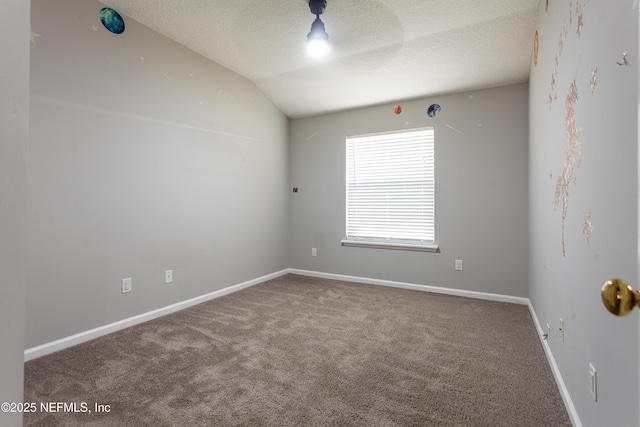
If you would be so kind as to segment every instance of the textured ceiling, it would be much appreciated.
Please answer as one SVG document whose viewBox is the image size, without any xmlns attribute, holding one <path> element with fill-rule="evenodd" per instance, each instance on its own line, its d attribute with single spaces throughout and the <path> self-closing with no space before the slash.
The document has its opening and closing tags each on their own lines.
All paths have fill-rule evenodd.
<svg viewBox="0 0 640 427">
<path fill-rule="evenodd" d="M 327 9 L 322 16 L 332 47 L 330 54 L 322 59 L 311 58 L 306 53 L 306 36 L 315 17 L 310 13 L 307 0 L 99 0 L 104 4 L 251 80 L 289 117 L 294 118 L 412 98 L 491 87 L 527 81 L 532 53 L 537 0 L 327 0 Z"/>
</svg>

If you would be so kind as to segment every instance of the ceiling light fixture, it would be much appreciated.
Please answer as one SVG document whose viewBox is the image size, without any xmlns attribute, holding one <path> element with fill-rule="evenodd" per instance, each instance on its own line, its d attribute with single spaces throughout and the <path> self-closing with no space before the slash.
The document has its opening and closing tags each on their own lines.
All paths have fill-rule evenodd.
<svg viewBox="0 0 640 427">
<path fill-rule="evenodd" d="M 325 29 L 324 23 L 321 21 L 320 16 L 324 11 L 326 7 L 326 0 L 309 0 L 309 7 L 312 14 L 316 15 L 316 18 L 312 24 L 311 29 L 307 36 L 307 48 L 309 53 L 315 56 L 321 55 L 327 53 L 329 49 L 328 39 L 329 37 Z"/>
</svg>

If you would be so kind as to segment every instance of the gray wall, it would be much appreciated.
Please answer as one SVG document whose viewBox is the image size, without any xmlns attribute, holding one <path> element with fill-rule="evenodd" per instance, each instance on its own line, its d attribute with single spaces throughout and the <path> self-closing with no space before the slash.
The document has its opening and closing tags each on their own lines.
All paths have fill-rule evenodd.
<svg viewBox="0 0 640 427">
<path fill-rule="evenodd" d="M 3 130 L 0 191 L 2 282 L 0 301 L 2 401 L 19 400 L 22 394 L 23 300 L 22 252 L 28 220 L 25 347 L 31 347 L 290 267 L 300 269 L 530 297 L 541 322 L 557 326 L 558 317 L 566 319 L 564 344 L 553 334 L 549 344 L 584 425 L 638 425 L 638 314 L 619 320 L 603 311 L 598 296 L 600 284 L 613 275 L 637 281 L 637 67 L 638 11 L 630 6 L 614 8 L 601 3 L 581 1 L 584 26 L 577 31 L 576 1 L 540 2 L 537 27 L 540 33 L 540 63 L 532 67 L 530 83 L 402 102 L 403 114 L 392 114 L 393 104 L 289 121 L 248 81 L 126 18 L 125 34 L 109 34 L 99 21 L 97 0 L 32 1 L 32 29 L 40 35 L 31 46 L 31 89 L 28 194 L 25 190 L 29 63 L 27 40 L 16 44 L 15 34 L 27 34 L 29 3 L 13 0 L 3 11 L 2 42 L 12 54 L 3 56 L 0 83 L 13 108 L 0 111 Z M 440 254 L 341 247 L 345 218 L 345 135 L 434 125 L 436 134 L 436 231 Z M 555 185 L 566 159 L 566 93 L 574 76 L 581 94 L 574 113 L 584 136 L 583 159 L 570 186 L 570 206 L 565 223 L 565 255 L 561 249 L 561 208 L 553 209 Z M 599 402 L 593 402 L 587 388 L 587 366 L 591 361 L 599 371 Z M 588 243 L 584 232 L 584 212 L 590 212 L 594 229 Z M 429 119 L 424 112 L 434 101 L 443 107 L 440 117 Z M 133 293 L 120 294 L 120 279 L 133 277 Z M 624 49 L 632 53 L 629 67 L 616 66 Z M 163 271 L 174 269 L 174 284 L 163 284 Z M 552 74 L 559 100 L 549 104 Z M 454 272 L 454 259 L 464 260 L 464 272 Z M 591 93 L 589 82 L 597 66 L 597 84 Z M 311 247 L 318 248 L 318 257 L 311 257 Z"/>
<path fill-rule="evenodd" d="M 288 268 L 287 119 L 251 82 L 125 17 L 126 31 L 119 36 L 106 31 L 97 15 L 104 5 L 94 0 L 34 0 L 32 6 L 32 29 L 41 35 L 31 49 L 31 133 L 28 218 L 29 222 L 26 327 L 26 348 L 31 347 Z M 121 294 L 121 278 L 133 278 L 133 292 Z M 173 269 L 174 284 L 164 284 L 164 270 Z"/>
<path fill-rule="evenodd" d="M 3 53 L 0 60 L 0 147 L 0 402 L 21 402 L 23 398 L 23 381 L 25 286 L 25 263 L 27 195 L 27 159 L 29 108 L 29 27 L 30 2 L 21 0 L 3 1 L 0 31 L 0 49 Z M 20 413 L 8 414 L 0 411 L 0 426 L 22 426 L 22 417 Z"/>
<path fill-rule="evenodd" d="M 391 104 L 308 118 L 292 120 L 289 127 L 290 187 L 299 187 L 299 193 L 290 193 L 291 217 L 290 264 L 292 268 L 526 297 L 527 293 L 527 144 L 528 124 L 527 83 L 503 87 L 402 102 L 403 113 L 395 115 Z M 340 247 L 340 241 L 345 235 L 345 136 L 349 135 L 430 126 L 435 127 L 436 171 L 436 238 L 442 253 L 429 253 L 363 248 Z M 431 103 L 439 103 L 443 110 L 437 118 L 430 118 L 425 114 Z M 463 271 L 454 271 L 454 259 L 463 259 Z M 311 247 L 318 248 L 318 257 L 311 257 Z"/>
<path fill-rule="evenodd" d="M 539 37 L 539 58 L 537 66 L 532 63 L 530 83 L 530 298 L 541 324 L 550 323 L 553 332 L 549 344 L 582 423 L 586 426 L 638 426 L 638 312 L 619 319 L 606 312 L 600 301 L 600 289 L 605 280 L 614 277 L 623 278 L 637 288 L 638 154 L 637 150 L 638 74 L 638 11 L 631 2 L 616 3 L 561 0 L 540 4 L 537 22 Z M 562 249 L 563 197 L 561 193 L 555 210 L 556 185 L 566 169 L 565 253 Z M 598 402 L 593 400 L 588 387 L 589 362 L 598 370 Z M 583 136 L 572 153 L 567 129 L 579 130 Z M 557 333 L 560 316 L 565 320 L 565 339 L 563 343 Z M 618 66 L 624 50 L 629 52 L 629 66 Z M 578 98 L 571 97 L 570 86 L 575 81 Z"/>
</svg>

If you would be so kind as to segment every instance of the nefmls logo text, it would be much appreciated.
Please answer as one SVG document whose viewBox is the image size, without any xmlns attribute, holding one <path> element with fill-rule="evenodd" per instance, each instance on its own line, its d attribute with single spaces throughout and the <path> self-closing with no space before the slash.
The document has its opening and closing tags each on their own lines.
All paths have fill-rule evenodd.
<svg viewBox="0 0 640 427">
<path fill-rule="evenodd" d="M 85 413 L 90 411 L 89 406 L 86 402 L 40 402 L 40 411 L 43 412 L 56 413 L 60 412 L 69 413 Z"/>
</svg>

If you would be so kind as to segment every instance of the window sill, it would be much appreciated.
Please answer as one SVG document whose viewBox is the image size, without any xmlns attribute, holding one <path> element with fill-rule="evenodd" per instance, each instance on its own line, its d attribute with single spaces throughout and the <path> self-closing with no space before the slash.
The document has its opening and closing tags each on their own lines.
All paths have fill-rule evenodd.
<svg viewBox="0 0 640 427">
<path fill-rule="evenodd" d="M 436 253 L 440 253 L 439 246 L 435 244 L 427 245 L 422 245 L 406 243 L 393 243 L 369 241 L 341 240 L 341 245 L 349 247 L 360 247 L 380 249 L 402 250 L 411 251 L 415 251 Z"/>
</svg>

